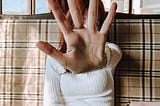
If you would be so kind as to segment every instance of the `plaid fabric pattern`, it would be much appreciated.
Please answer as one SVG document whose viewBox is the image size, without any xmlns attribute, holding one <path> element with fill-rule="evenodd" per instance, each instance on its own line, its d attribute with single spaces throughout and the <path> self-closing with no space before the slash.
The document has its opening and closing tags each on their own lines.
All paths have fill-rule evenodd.
<svg viewBox="0 0 160 106">
<path fill-rule="evenodd" d="M 37 49 L 35 45 L 37 41 L 42 40 L 47 41 L 55 45 L 53 46 L 57 46 L 58 41 L 59 29 L 57 25 L 54 20 L 11 20 L 8 19 L 4 20 L 0 20 L 0 106 L 42 106 L 43 88 L 44 79 L 45 67 L 45 63 L 46 55 Z"/>
<path fill-rule="evenodd" d="M 60 31 L 57 24 L 54 20 L 50 19 L 26 19 L 19 20 L 13 19 L 4 19 L 0 21 L 0 106 L 42 106 L 43 89 L 45 69 L 45 63 L 46 55 L 40 51 L 36 48 L 35 43 L 40 40 L 46 41 L 56 46 L 58 45 L 59 33 Z M 134 100 L 143 101 L 156 101 L 160 100 L 160 35 L 160 19 L 116 19 L 113 24 L 108 37 L 109 42 L 112 42 L 118 44 L 122 50 L 123 56 L 116 70 L 115 77 L 115 102 L 116 106 L 126 106 L 129 102 Z"/>
<path fill-rule="evenodd" d="M 117 68 L 115 75 L 115 102 L 116 106 L 126 106 L 126 104 L 133 100 L 140 101 L 160 101 L 160 34 L 160 20 L 158 19 L 116 19 L 114 23 L 110 32 L 109 37 L 110 41 L 115 43 L 119 45 L 123 52 L 123 56 Z"/>
</svg>

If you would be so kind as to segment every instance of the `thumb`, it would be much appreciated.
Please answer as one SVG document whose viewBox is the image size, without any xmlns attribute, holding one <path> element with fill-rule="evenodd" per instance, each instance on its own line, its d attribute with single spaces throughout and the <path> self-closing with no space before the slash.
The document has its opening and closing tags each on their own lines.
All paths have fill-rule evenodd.
<svg viewBox="0 0 160 106">
<path fill-rule="evenodd" d="M 66 67 L 66 63 L 65 59 L 66 61 L 64 54 L 48 43 L 43 41 L 40 41 L 36 44 L 37 48 L 38 48 L 42 51 L 48 55 L 49 55 L 59 62 L 62 66 Z"/>
</svg>

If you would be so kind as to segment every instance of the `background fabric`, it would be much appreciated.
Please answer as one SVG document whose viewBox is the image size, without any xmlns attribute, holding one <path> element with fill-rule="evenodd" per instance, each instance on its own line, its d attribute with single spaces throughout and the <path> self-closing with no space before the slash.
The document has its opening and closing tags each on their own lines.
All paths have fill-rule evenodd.
<svg viewBox="0 0 160 106">
<path fill-rule="evenodd" d="M 37 41 L 42 40 L 47 41 L 54 44 L 54 46 L 56 46 L 59 32 L 59 29 L 57 25 L 54 20 L 21 20 L 17 20 L 3 19 L 5 20 L 0 20 L 0 106 L 41 106 L 42 104 L 43 88 L 45 69 L 45 65 L 46 55 L 37 49 L 35 45 Z"/>
<path fill-rule="evenodd" d="M 116 19 L 114 23 L 111 30 L 109 38 L 110 38 L 110 41 L 114 42 L 119 45 L 123 52 L 123 56 L 121 61 L 118 66 L 115 75 L 115 98 L 116 106 L 124 106 L 131 101 L 160 101 L 160 19 Z"/>
<path fill-rule="evenodd" d="M 54 19 L 10 19 L 1 19 L 0 22 L 0 106 L 42 106 L 43 89 L 45 69 L 45 63 L 46 55 L 37 49 L 35 45 L 37 41 L 41 40 L 46 41 L 52 44 L 52 45 L 57 46 L 58 44 L 59 35 L 60 31 L 56 22 Z M 110 42 L 118 44 L 122 50 L 123 56 L 116 70 L 115 75 L 115 102 L 116 106 L 126 106 L 129 102 L 134 100 L 147 101 L 160 101 L 160 37 L 160 19 L 116 19 L 113 24 L 108 37 L 109 41 Z"/>
</svg>

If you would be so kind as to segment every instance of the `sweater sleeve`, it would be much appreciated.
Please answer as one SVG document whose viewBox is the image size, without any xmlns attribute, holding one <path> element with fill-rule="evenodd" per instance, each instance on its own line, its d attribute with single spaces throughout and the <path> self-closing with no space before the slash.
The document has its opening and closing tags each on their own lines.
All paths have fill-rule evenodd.
<svg viewBox="0 0 160 106">
<path fill-rule="evenodd" d="M 60 83 L 60 76 L 63 72 L 65 70 L 61 70 L 63 69 L 57 65 L 59 64 L 52 58 L 48 56 L 47 58 L 46 65 L 46 72 L 45 76 L 44 91 L 43 102 L 43 106 L 64 106 L 63 102 L 62 104 L 63 99 L 62 94 L 61 96 Z"/>
</svg>

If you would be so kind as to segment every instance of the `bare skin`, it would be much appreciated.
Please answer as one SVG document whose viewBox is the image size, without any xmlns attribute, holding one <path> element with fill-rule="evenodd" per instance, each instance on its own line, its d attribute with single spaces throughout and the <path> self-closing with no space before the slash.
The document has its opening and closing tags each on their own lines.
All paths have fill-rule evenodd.
<svg viewBox="0 0 160 106">
<path fill-rule="evenodd" d="M 89 8 L 88 13 L 88 19 L 87 23 L 85 23 L 87 27 L 82 27 L 83 22 L 83 18 L 78 7 L 76 5 L 76 0 L 68 0 L 69 7 L 74 24 L 77 29 L 72 29 L 72 28 L 62 12 L 60 7 L 56 0 L 48 0 L 51 9 L 64 36 L 67 46 L 67 52 L 63 53 L 58 50 L 46 42 L 40 41 L 37 43 L 37 47 L 48 55 L 49 55 L 58 61 L 62 66 L 68 70 L 73 73 L 81 73 L 94 70 L 102 67 L 104 64 L 106 58 L 104 58 L 105 54 L 105 43 L 107 38 L 107 34 L 116 14 L 117 4 L 113 3 L 110 9 L 109 13 L 104 22 L 100 30 L 97 30 L 96 21 L 97 23 L 98 5 L 98 0 L 90 0 Z"/>
</svg>

